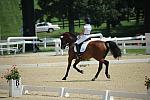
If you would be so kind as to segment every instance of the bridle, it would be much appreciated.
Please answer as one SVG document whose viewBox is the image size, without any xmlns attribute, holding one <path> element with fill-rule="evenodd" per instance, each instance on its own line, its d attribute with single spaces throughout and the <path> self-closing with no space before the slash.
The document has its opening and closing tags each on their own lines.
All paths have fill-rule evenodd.
<svg viewBox="0 0 150 100">
<path fill-rule="evenodd" d="M 76 37 L 69 33 L 67 34 L 68 33 L 64 34 L 66 33 L 62 34 L 60 37 L 61 41 L 61 48 L 63 48 L 64 49 L 67 45 L 68 47 L 72 45 L 72 42 L 73 44 L 76 40 Z"/>
</svg>

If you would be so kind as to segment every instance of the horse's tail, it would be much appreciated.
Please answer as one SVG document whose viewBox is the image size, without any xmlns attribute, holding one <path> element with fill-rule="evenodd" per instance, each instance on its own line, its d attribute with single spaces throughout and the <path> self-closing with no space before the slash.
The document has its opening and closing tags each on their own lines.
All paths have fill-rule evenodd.
<svg viewBox="0 0 150 100">
<path fill-rule="evenodd" d="M 111 41 L 109 41 L 105 42 L 109 44 L 109 48 L 111 53 L 115 59 L 121 57 L 121 50 L 120 49 L 115 42 Z"/>
</svg>

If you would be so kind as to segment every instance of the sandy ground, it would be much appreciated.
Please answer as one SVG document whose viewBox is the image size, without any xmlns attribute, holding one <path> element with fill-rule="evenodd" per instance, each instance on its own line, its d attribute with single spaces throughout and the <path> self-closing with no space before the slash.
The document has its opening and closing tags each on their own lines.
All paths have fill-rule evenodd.
<svg viewBox="0 0 150 100">
<path fill-rule="evenodd" d="M 66 81 L 61 80 L 64 75 L 66 70 L 67 60 L 67 55 L 65 56 L 52 56 L 48 53 L 34 53 L 32 54 L 25 54 L 6 56 L 0 56 L 0 77 L 4 71 L 5 72 L 7 68 L 6 68 L 2 65 L 11 65 L 9 66 L 16 64 L 27 64 L 48 63 L 57 63 L 62 62 L 66 63 L 56 67 L 51 67 L 51 65 L 48 67 L 26 67 L 16 66 L 18 67 L 22 77 L 22 84 L 25 85 L 47 86 L 56 87 L 58 87 L 81 88 L 99 90 L 107 90 L 120 91 L 124 91 L 140 93 L 145 93 L 146 89 L 144 85 L 145 80 L 145 76 L 149 76 L 150 78 L 150 63 L 142 63 L 120 64 L 110 64 L 109 70 L 110 76 L 111 74 L 111 79 L 106 79 L 104 72 L 105 68 L 104 66 L 97 80 L 95 81 L 91 81 L 91 80 L 94 76 L 97 70 L 97 65 L 90 65 L 86 67 L 79 67 L 79 68 L 84 70 L 84 74 L 82 74 L 78 73 L 75 69 L 71 68 L 69 74 L 69 75 Z M 56 95 L 49 94 L 33 93 L 30 95 L 22 95 L 24 96 L 18 98 L 14 98 L 8 97 L 8 93 L 9 92 L 0 90 L 0 100 L 31 100 L 29 99 L 38 100 L 42 100 L 40 99 L 49 100 L 98 100 L 99 98 L 98 96 L 78 95 L 73 94 L 68 98 L 61 98 Z M 150 58 L 150 55 L 126 55 L 121 58 L 122 59 L 141 59 Z M 0 79 L 0 84 L 8 84 L 5 79 Z M 122 99 L 118 98 L 117 100 L 135 100 L 133 99 Z M 107 59 L 111 60 L 113 56 L 108 56 Z"/>
</svg>

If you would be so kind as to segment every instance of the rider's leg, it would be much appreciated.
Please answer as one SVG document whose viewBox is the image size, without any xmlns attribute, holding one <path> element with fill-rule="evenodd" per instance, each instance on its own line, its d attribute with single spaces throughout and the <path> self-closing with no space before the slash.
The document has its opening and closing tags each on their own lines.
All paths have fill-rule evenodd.
<svg viewBox="0 0 150 100">
<path fill-rule="evenodd" d="M 79 44 L 75 43 L 76 48 L 77 52 L 76 57 L 77 55 L 77 59 L 79 59 L 80 53 L 80 49 Z"/>
</svg>

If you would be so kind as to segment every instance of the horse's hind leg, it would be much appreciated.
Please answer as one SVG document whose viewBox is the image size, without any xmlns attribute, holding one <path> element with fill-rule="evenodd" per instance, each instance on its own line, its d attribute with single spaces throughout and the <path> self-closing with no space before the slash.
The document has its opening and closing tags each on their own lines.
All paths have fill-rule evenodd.
<svg viewBox="0 0 150 100">
<path fill-rule="evenodd" d="M 104 64 L 100 61 L 99 60 L 99 65 L 98 70 L 95 76 L 92 80 L 92 81 L 96 81 L 95 80 L 98 76 L 102 68 L 102 64 Z"/>
<path fill-rule="evenodd" d="M 76 66 L 80 61 L 79 59 L 76 59 L 74 65 L 73 63 L 73 68 L 74 68 L 79 72 L 82 74 L 83 74 L 83 70 L 78 69 Z"/>
<path fill-rule="evenodd" d="M 109 61 L 105 60 L 104 59 L 104 63 L 106 67 L 105 72 L 106 77 L 110 79 L 110 75 L 108 73 Z"/>
</svg>

